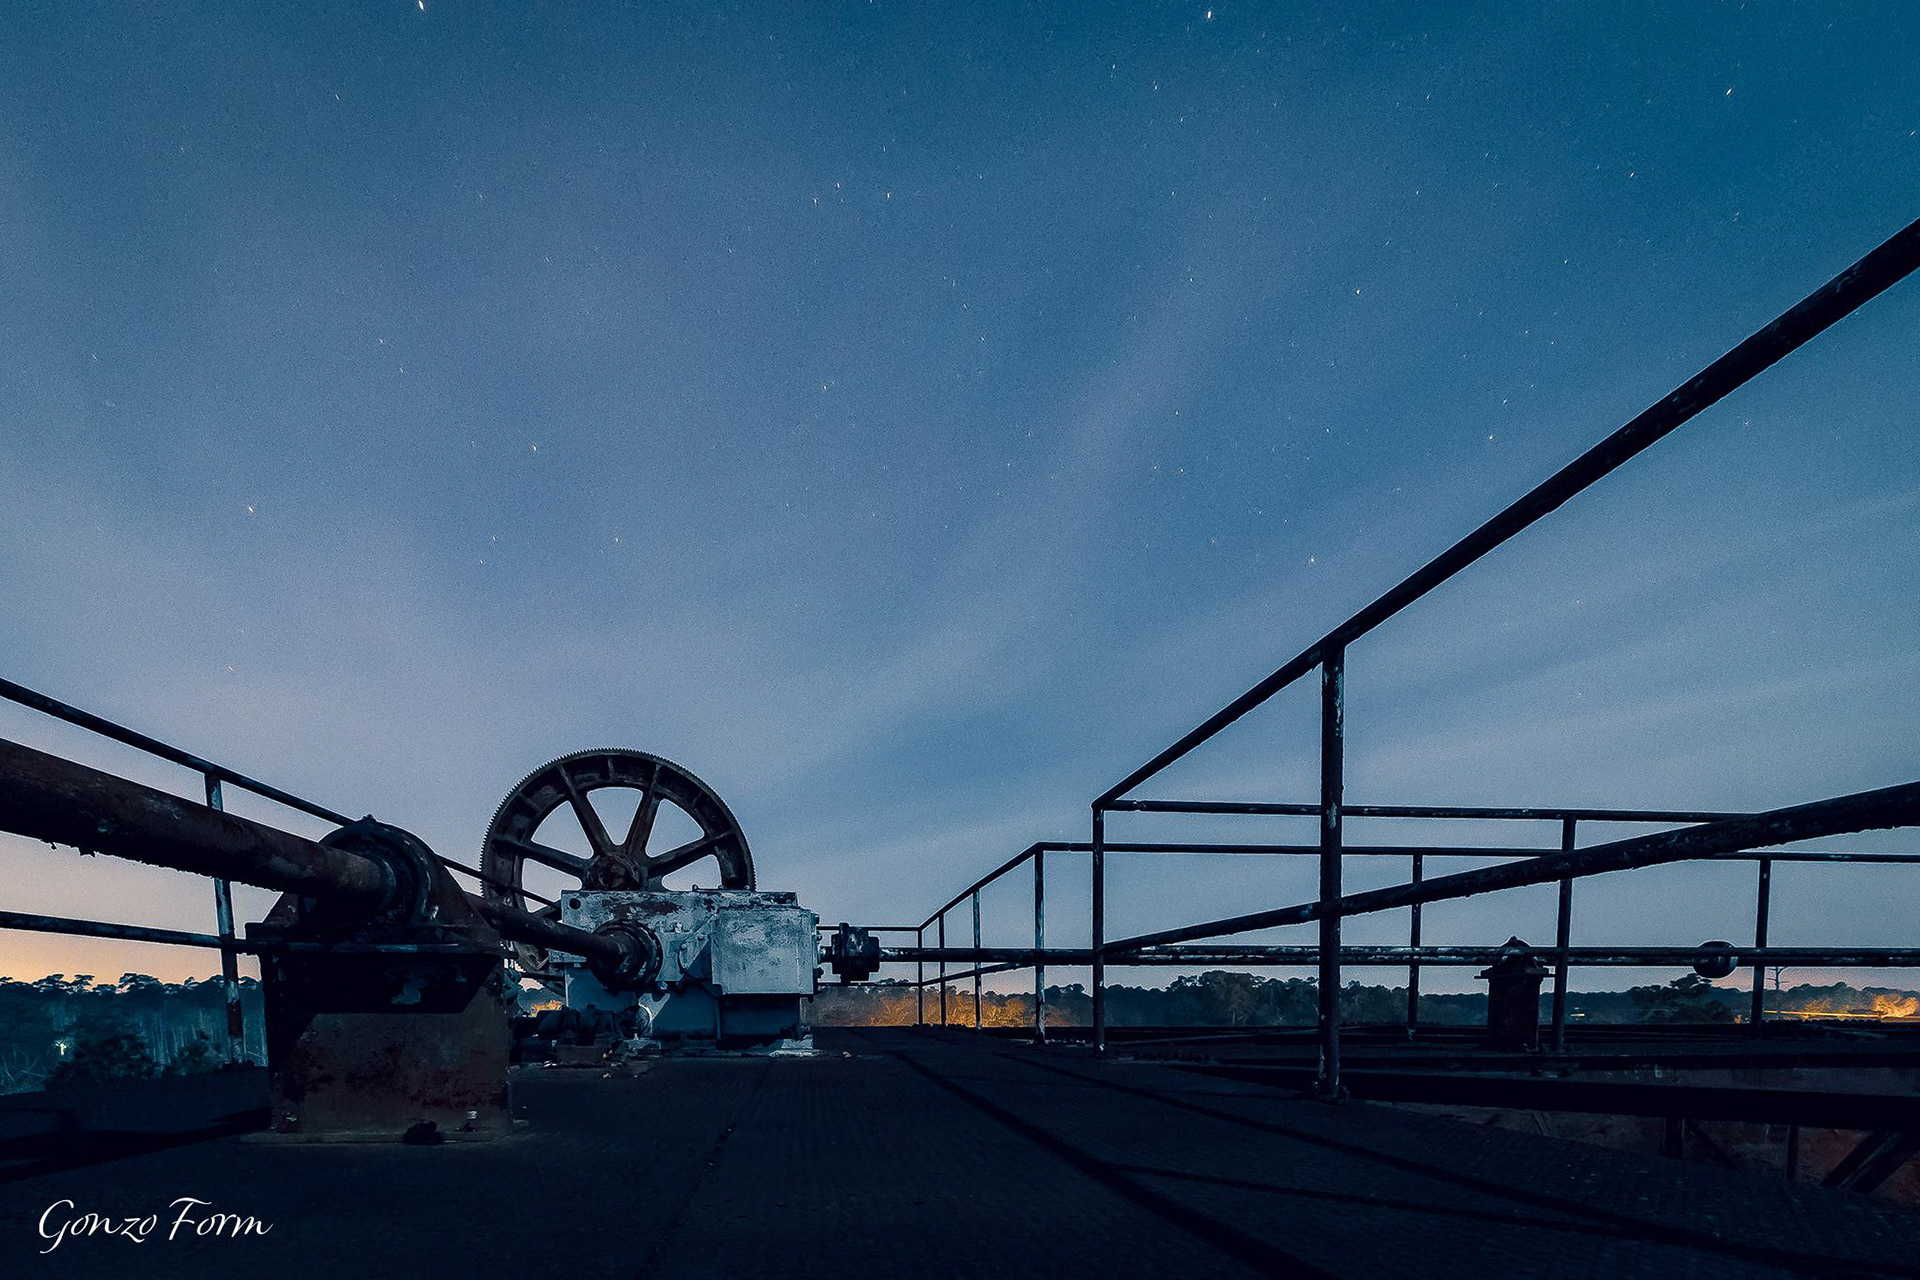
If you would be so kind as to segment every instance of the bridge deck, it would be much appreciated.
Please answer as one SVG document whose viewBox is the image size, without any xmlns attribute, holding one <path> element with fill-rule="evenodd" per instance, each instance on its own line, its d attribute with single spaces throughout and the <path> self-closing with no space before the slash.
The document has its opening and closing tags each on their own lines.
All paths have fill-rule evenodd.
<svg viewBox="0 0 1920 1280">
<path fill-rule="evenodd" d="M 263 1120 L 264 1085 L 258 1072 L 0 1099 L 0 1275 L 253 1276 L 679 1276 L 712 1274 L 1053 1275 L 1621 1276 L 1920 1275 L 1920 1216 L 1854 1195 L 1359 1104 L 1332 1108 L 1249 1084 L 934 1031 L 822 1031 L 817 1060 L 668 1060 L 631 1079 L 561 1068 L 530 1073 L 517 1088 L 530 1131 L 500 1142 L 462 1146 L 278 1146 L 235 1137 Z M 67 1199 L 48 1229 L 81 1211 L 162 1217 L 152 1239 L 68 1239 L 47 1257 L 35 1226 L 48 1205 Z M 162 1238 L 182 1195 L 273 1224 L 264 1239 Z"/>
</svg>

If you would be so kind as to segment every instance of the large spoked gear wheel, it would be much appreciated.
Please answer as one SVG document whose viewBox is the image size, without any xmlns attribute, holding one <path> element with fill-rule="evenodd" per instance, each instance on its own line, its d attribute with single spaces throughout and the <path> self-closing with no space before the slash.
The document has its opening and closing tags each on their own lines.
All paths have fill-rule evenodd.
<svg viewBox="0 0 1920 1280">
<path fill-rule="evenodd" d="M 668 875 L 710 859 L 718 866 L 717 888 L 753 889 L 754 872 L 749 848 L 735 817 L 715 792 L 691 772 L 661 757 L 630 749 L 606 748 L 570 754 L 543 765 L 520 782 L 502 802 L 489 825 L 480 855 L 486 898 L 551 919 L 559 919 L 558 904 L 536 910 L 524 875 L 530 862 L 559 871 L 568 888 L 609 889 L 661 889 Z M 664 803 L 681 811 L 699 827 L 700 835 L 657 854 L 648 848 Z M 610 787 L 639 793 L 631 821 L 622 835 L 612 834 L 589 795 Z M 562 808 L 567 809 L 593 852 L 589 858 L 568 852 L 540 839 L 542 826 Z M 550 986 L 558 984 L 545 948 L 516 942 L 515 957 L 525 975 Z"/>
</svg>

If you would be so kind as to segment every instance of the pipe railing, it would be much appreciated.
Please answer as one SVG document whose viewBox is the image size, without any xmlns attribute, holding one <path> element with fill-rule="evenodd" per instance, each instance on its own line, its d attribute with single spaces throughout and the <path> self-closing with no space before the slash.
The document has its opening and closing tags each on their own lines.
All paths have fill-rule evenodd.
<svg viewBox="0 0 1920 1280">
<path fill-rule="evenodd" d="M 1756 815 L 1649 810 L 1474 808 L 1459 806 L 1347 806 L 1344 795 L 1345 740 L 1343 714 L 1348 647 L 1716 403 L 1920 267 L 1920 222 L 1916 220 L 1347 619 L 1097 797 L 1091 804 L 1089 966 L 1092 972 L 1093 1045 L 1105 1050 L 1105 967 L 1110 958 L 1121 963 L 1153 941 L 1192 940 L 1241 929 L 1313 919 L 1321 925 L 1316 961 L 1320 991 L 1321 1087 L 1329 1095 L 1339 1094 L 1339 987 L 1342 917 L 1375 903 L 1410 907 L 1409 1030 L 1418 1022 L 1421 906 L 1456 894 L 1530 883 L 1557 882 L 1555 1042 L 1563 1041 L 1573 880 L 1608 869 L 1607 859 L 1628 859 L 1622 866 L 1691 858 L 1750 858 L 1758 866 L 1754 955 L 1767 950 L 1772 864 L 1778 861 L 1868 861 L 1871 857 L 1812 851 L 1758 853 Z M 1316 853 L 1320 860 L 1320 888 L 1316 902 L 1110 942 L 1106 941 L 1105 858 L 1123 847 L 1105 839 L 1106 815 L 1120 813 L 1314 816 L 1320 825 L 1317 845 L 1287 850 Z M 1321 673 L 1320 796 L 1316 804 L 1133 798 L 1128 794 L 1315 669 Z M 1433 880 L 1424 879 L 1424 858 L 1442 854 L 1414 848 L 1410 884 L 1357 896 L 1342 893 L 1346 817 L 1551 820 L 1561 823 L 1561 849 L 1514 854 L 1525 860 Z M 1583 821 L 1688 823 L 1687 829 L 1577 850 L 1576 824 Z M 927 920 L 940 926 L 944 953 L 944 913 L 1025 862 L 1064 845 L 1036 844 L 981 878 Z M 1763 1014 L 1761 967 L 1753 968 L 1753 1022 Z M 1857 796 L 1823 803 L 1831 813 L 1867 799 Z M 942 1024 L 945 1020 L 945 958 L 941 959 Z M 1044 1017 L 1043 988 L 1037 992 L 1036 1021 Z M 1910 861 L 1912 857 L 1876 855 L 1871 860 Z M 1036 946 L 1036 964 L 1053 957 Z M 1652 855 L 1691 848 L 1675 858 Z"/>
<path fill-rule="evenodd" d="M 342 908 L 370 912 L 392 899 L 396 877 L 381 859 L 315 841 L 0 738 L 0 831 L 74 848 L 321 900 Z M 594 933 L 470 895 L 469 901 L 502 938 L 550 947 L 618 969 L 628 947 L 616 936 Z M 6 912 L 0 923 L 6 927 L 142 941 L 201 946 L 206 935 Z M 224 953 L 255 950 L 232 937 L 230 914 L 216 941 Z"/>
</svg>

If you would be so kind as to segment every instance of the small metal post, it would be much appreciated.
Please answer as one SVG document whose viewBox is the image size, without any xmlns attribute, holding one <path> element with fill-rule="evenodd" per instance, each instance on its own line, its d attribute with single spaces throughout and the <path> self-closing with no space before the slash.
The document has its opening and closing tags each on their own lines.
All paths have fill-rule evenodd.
<svg viewBox="0 0 1920 1280">
<path fill-rule="evenodd" d="M 1345 648 L 1336 648 L 1323 658 L 1321 694 L 1320 900 L 1323 905 L 1319 923 L 1319 1014 L 1320 1066 L 1317 1090 L 1321 1096 L 1334 1100 L 1340 1093 L 1340 957 L 1342 917 L 1332 905 L 1342 894 L 1342 830 Z"/>
<path fill-rule="evenodd" d="M 923 958 L 916 962 L 916 1027 L 924 1026 L 924 973 L 925 963 Z M 916 930 L 916 949 L 924 951 L 924 925 Z"/>
<path fill-rule="evenodd" d="M 1570 942 L 1573 879 L 1567 876 L 1559 881 L 1556 930 L 1556 946 L 1560 951 L 1555 965 L 1551 1015 L 1551 1042 L 1555 1052 L 1563 1052 L 1565 1048 L 1569 962 L 1566 952 Z M 1576 819 L 1570 815 L 1562 819 L 1561 846 L 1563 852 L 1571 852 L 1576 846 Z"/>
<path fill-rule="evenodd" d="M 1415 960 L 1409 962 L 1408 975 L 1406 1029 L 1410 1039 L 1418 1031 L 1419 1022 L 1420 964 Z M 1409 946 L 1416 949 L 1421 946 L 1422 934 L 1422 903 L 1416 902 L 1410 905 Z M 1412 857 L 1410 882 L 1417 885 L 1422 881 L 1424 870 L 1424 854 L 1416 853 Z"/>
<path fill-rule="evenodd" d="M 1092 812 L 1091 856 L 1091 980 L 1093 1049 L 1097 1053 L 1104 1053 L 1106 1046 L 1106 1016 L 1104 990 L 1104 811 L 1097 807 Z"/>
<path fill-rule="evenodd" d="M 980 954 L 982 944 L 979 890 L 972 894 L 973 939 L 974 953 L 974 1029 L 978 1032 L 982 1030 L 982 982 Z"/>
<path fill-rule="evenodd" d="M 945 949 L 946 943 L 944 909 L 938 917 L 937 941 L 942 957 L 939 963 L 940 1009 L 940 1025 L 944 1028 L 948 1023 Z"/>
<path fill-rule="evenodd" d="M 1044 850 L 1036 850 L 1034 856 L 1034 943 L 1036 952 L 1035 973 L 1035 1001 L 1034 1028 L 1036 1039 L 1044 1040 L 1045 1036 L 1044 895 Z"/>
<path fill-rule="evenodd" d="M 221 941 L 221 967 L 225 1004 L 229 1064 L 237 1065 L 246 1061 L 245 1034 L 238 975 L 231 887 L 229 880 L 216 878 L 214 883 L 217 931 Z M 203 774 L 207 806 L 216 810 L 224 810 L 221 779 L 214 773 Z"/>
<path fill-rule="evenodd" d="M 1770 891 L 1772 871 L 1772 859 L 1762 858 L 1758 860 L 1758 874 L 1755 935 L 1756 949 L 1767 946 L 1770 909 Z M 1756 963 L 1753 967 L 1750 1024 L 1750 1032 L 1757 1034 L 1764 1019 L 1764 964 Z"/>
</svg>

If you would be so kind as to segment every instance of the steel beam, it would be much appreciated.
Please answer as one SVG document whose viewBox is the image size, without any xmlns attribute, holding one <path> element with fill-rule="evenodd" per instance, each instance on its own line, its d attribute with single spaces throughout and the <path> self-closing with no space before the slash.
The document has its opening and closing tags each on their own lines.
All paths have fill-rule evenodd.
<svg viewBox="0 0 1920 1280">
<path fill-rule="evenodd" d="M 1336 646 L 1327 651 L 1322 666 L 1320 713 L 1320 834 L 1319 889 L 1321 902 L 1338 902 L 1342 897 L 1342 805 L 1344 786 L 1344 706 L 1345 648 Z M 1320 1060 L 1316 1091 L 1325 1098 L 1340 1097 L 1340 1064 L 1341 912 L 1331 909 L 1320 915 L 1318 973 Z"/>
<path fill-rule="evenodd" d="M 1420 963 L 1415 960 L 1408 963 L 1408 973 L 1406 1028 L 1410 1038 L 1417 1033 L 1419 1023 Z M 1409 932 L 1409 947 L 1416 950 L 1422 946 L 1423 904 L 1417 902 L 1410 905 Z M 1411 858 L 1410 881 L 1417 884 L 1424 878 L 1424 855 L 1417 853 Z"/>
<path fill-rule="evenodd" d="M 1104 812 L 1096 803 L 1091 816 L 1091 945 L 1090 949 L 1092 1020 L 1092 1044 L 1097 1055 L 1106 1051 L 1106 1009 L 1104 983 L 1103 943 L 1105 926 L 1104 913 Z"/>
<path fill-rule="evenodd" d="M 1755 949 L 1764 949 L 1768 940 L 1772 870 L 1771 860 L 1763 859 L 1758 862 L 1755 928 Z M 1764 1019 L 1764 964 L 1755 963 L 1752 972 L 1752 983 L 1750 1025 L 1757 1033 Z"/>
<path fill-rule="evenodd" d="M 226 1017 L 229 1063 L 236 1066 L 246 1060 L 243 1010 L 239 988 L 234 919 L 230 881 L 217 879 L 213 881 L 215 894 L 216 925 L 221 941 L 221 967 Z M 209 772 L 203 777 L 207 807 L 217 810 L 224 810 L 221 778 Z"/>
<path fill-rule="evenodd" d="M 1036 848 L 1033 859 L 1034 943 L 1036 951 L 1041 957 L 1034 966 L 1035 986 L 1034 1032 L 1037 1039 L 1045 1039 L 1045 984 L 1044 877 L 1045 852 Z"/>
<path fill-rule="evenodd" d="M 978 1032 L 983 1028 L 982 1003 L 982 977 L 976 969 L 973 982 L 974 1018 L 974 1029 Z M 976 890 L 972 897 L 972 911 L 973 941 L 976 951 L 981 945 L 981 920 L 979 892 Z"/>
<path fill-rule="evenodd" d="M 1551 1045 L 1556 1050 L 1564 1050 L 1567 1009 L 1568 961 L 1566 948 L 1570 948 L 1573 877 L 1562 877 L 1558 886 L 1556 918 L 1556 948 L 1559 954 L 1556 962 L 1551 1010 Z M 1562 820 L 1561 852 L 1572 852 L 1576 846 L 1576 818 L 1568 817 Z"/>
</svg>

